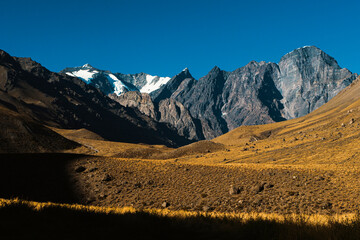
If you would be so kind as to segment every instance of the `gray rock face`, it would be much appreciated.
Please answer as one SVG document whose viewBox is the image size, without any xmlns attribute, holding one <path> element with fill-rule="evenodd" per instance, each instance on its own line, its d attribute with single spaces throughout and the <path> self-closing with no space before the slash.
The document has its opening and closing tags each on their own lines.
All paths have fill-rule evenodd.
<svg viewBox="0 0 360 240">
<path fill-rule="evenodd" d="M 170 98 L 166 98 L 168 99 L 161 100 L 158 107 L 160 115 L 159 121 L 162 122 L 168 123 L 177 129 L 179 135 L 191 140 L 198 140 L 203 139 L 202 135 L 200 130 L 199 132 L 197 127 L 195 121 L 192 117 L 187 109 L 179 102 Z"/>
<path fill-rule="evenodd" d="M 108 96 L 113 99 L 122 105 L 126 107 L 130 107 L 138 109 L 139 111 L 148 116 L 154 119 L 157 119 L 157 112 L 149 94 L 145 93 L 141 93 L 136 91 L 130 91 L 132 92 L 127 92 L 119 96 L 115 95 L 117 94 L 112 94 Z"/>
<path fill-rule="evenodd" d="M 241 125 L 260 124 L 283 120 L 279 109 L 281 105 L 280 101 L 281 97 L 272 80 L 280 74 L 276 64 L 263 62 L 259 63 L 252 61 L 247 65 L 232 72 L 226 72 L 214 67 L 206 76 L 202 78 L 190 89 L 186 91 L 178 89 L 172 96 L 174 98 L 183 103 L 189 110 L 192 116 L 201 120 L 202 131 L 206 139 L 210 139 L 225 133 Z"/>
<path fill-rule="evenodd" d="M 344 88 L 348 86 L 358 76 L 345 69 L 341 69 L 334 59 L 316 47 L 304 47 L 295 50 L 282 58 L 279 64 L 252 61 L 247 65 L 232 72 L 227 72 L 215 67 L 205 76 L 197 81 L 191 77 L 184 76 L 183 72 L 171 79 L 168 84 L 151 94 L 152 98 L 156 101 L 170 97 L 182 103 L 189 111 L 192 117 L 200 122 L 199 126 L 205 139 L 211 139 L 242 125 L 264 124 L 304 116 L 327 102 Z"/>
<path fill-rule="evenodd" d="M 190 89 L 189 89 L 180 96 L 180 94 L 176 95 L 176 100 L 183 103 L 189 110 L 192 116 L 196 118 L 201 120 L 202 131 L 206 139 L 210 139 L 216 136 L 228 131 L 227 126 L 222 116 L 221 112 L 221 108 L 224 102 L 222 94 L 225 82 L 228 75 L 225 71 L 220 70 L 218 67 L 214 67 L 207 75 L 202 78 Z"/>
<path fill-rule="evenodd" d="M 114 75 L 125 82 L 132 84 L 132 85 L 137 87 L 137 89 L 141 89 L 142 87 L 146 85 L 147 81 L 146 80 L 146 76 L 147 74 L 145 73 L 129 74 L 115 73 Z"/>
<path fill-rule="evenodd" d="M 282 57 L 279 64 L 281 74 L 279 78 L 274 79 L 277 87 L 283 96 L 282 104 L 284 104 L 283 115 L 286 119 L 289 119 L 303 116 L 311 112 L 327 102 L 336 95 L 344 88 L 351 84 L 352 81 L 356 79 L 357 74 L 353 74 L 346 68 L 341 69 L 336 60 L 325 53 L 318 48 L 311 46 L 307 46 L 295 50 Z"/>
<path fill-rule="evenodd" d="M 178 134 L 190 140 L 198 140 L 203 139 L 200 129 L 196 124 L 196 120 L 192 118 L 188 110 L 179 102 L 174 99 L 170 99 L 168 98 L 154 103 L 150 97 L 149 94 L 134 91 L 130 92 L 127 92 L 119 96 L 112 94 L 108 96 L 113 99 L 122 105 L 126 107 L 134 108 L 146 115 L 159 122 L 166 123 L 176 129 Z"/>
<path fill-rule="evenodd" d="M 241 125 L 249 125 L 270 123 L 285 120 L 281 115 L 282 104 L 280 102 L 282 97 L 280 93 L 276 88 L 273 79 L 276 79 L 279 75 L 279 70 L 276 64 L 261 62 L 259 63 L 252 61 L 244 67 L 238 69 L 230 73 L 224 86 L 223 95 L 224 103 L 221 108 L 221 113 L 226 123 L 228 129 L 231 130 Z"/>
</svg>

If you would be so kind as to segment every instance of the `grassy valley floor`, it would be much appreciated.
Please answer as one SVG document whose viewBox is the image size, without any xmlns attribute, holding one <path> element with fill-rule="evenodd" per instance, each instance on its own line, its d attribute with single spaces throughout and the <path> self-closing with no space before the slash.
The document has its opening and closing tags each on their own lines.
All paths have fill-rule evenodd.
<svg viewBox="0 0 360 240">
<path fill-rule="evenodd" d="M 0 198 L 7 199 L 20 198 L 29 202 L 3 200 L 0 211 L 2 234 L 8 238 L 59 239 L 98 238 L 102 239 L 114 236 L 127 239 L 181 239 L 185 238 L 214 239 L 360 239 L 359 219 L 357 214 L 360 210 L 360 110 L 360 81 L 359 79 L 325 105 L 304 117 L 272 124 L 240 127 L 211 141 L 201 141 L 176 149 L 155 145 L 121 143 L 107 141 L 85 129 L 75 130 L 51 129 L 63 136 L 83 146 L 57 153 L 0 154 Z M 33 203 L 28 201 L 53 202 L 49 204 Z M 308 220 L 320 216 L 317 221 Z M 247 216 L 261 216 L 254 219 Z M 53 203 L 63 203 L 69 205 L 59 205 Z M 87 206 L 71 205 L 80 204 Z"/>
</svg>

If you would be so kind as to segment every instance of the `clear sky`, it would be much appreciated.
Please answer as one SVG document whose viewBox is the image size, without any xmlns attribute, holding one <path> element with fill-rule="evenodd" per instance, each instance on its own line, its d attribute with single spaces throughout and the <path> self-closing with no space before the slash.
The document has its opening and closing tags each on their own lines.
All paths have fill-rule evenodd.
<svg viewBox="0 0 360 240">
<path fill-rule="evenodd" d="M 305 45 L 315 45 L 336 59 L 341 67 L 345 67 L 354 72 L 360 73 L 360 19 L 359 15 L 360 1 L 306 0 L 299 1 L 255 0 L 238 1 L 222 0 L 181 0 L 135 0 L 67 1 L 14 0 L 10 1 L 0 0 L 1 18 L 0 48 L 15 56 L 32 58 L 53 71 L 59 71 L 66 67 L 78 66 L 88 63 L 98 68 L 115 72 L 128 73 L 146 72 L 150 74 L 171 77 L 187 67 L 196 79 L 202 77 L 216 65 L 225 70 L 230 71 L 243 66 L 252 60 L 278 62 L 283 55 L 292 50 Z"/>
</svg>

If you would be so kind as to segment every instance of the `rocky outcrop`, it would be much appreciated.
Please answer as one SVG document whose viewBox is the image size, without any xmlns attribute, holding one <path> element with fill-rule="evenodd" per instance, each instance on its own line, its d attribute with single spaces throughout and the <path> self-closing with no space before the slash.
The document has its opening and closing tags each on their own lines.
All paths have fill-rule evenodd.
<svg viewBox="0 0 360 240">
<path fill-rule="evenodd" d="M 177 95 L 176 100 L 184 104 L 184 106 L 188 108 L 191 114 L 196 118 L 201 120 L 202 130 L 203 134 L 206 139 L 210 139 L 216 136 L 228 131 L 227 125 L 225 123 L 221 113 L 221 107 L 223 106 L 224 100 L 222 94 L 225 82 L 228 74 L 224 71 L 220 70 L 218 67 L 214 67 L 205 77 L 199 79 L 199 80 L 192 88 L 187 90 L 182 96 Z"/>
<path fill-rule="evenodd" d="M 311 112 L 327 102 L 356 79 L 357 74 L 352 74 L 348 69 L 340 67 L 335 59 L 328 55 L 318 48 L 313 46 L 307 46 L 295 50 L 282 57 L 279 64 L 281 74 L 279 78 L 274 79 L 276 85 L 283 97 L 282 102 L 284 106 L 282 113 L 285 118 L 289 119 L 303 116 Z"/>
<path fill-rule="evenodd" d="M 112 94 L 108 96 L 113 99 L 122 105 L 126 107 L 130 107 L 135 108 L 141 112 L 142 113 L 154 119 L 158 119 L 158 115 L 153 102 L 149 94 L 145 93 L 141 93 L 136 91 L 130 91 L 132 92 L 127 92 L 119 96 L 115 95 L 117 94 Z"/>
<path fill-rule="evenodd" d="M 179 102 L 170 98 L 162 100 L 158 103 L 158 107 L 159 115 L 160 117 L 158 121 L 168 123 L 177 129 L 179 135 L 191 140 L 198 140 L 203 139 L 202 132 L 200 126 L 197 126 L 196 121 L 190 114 L 188 110 Z"/>
<path fill-rule="evenodd" d="M 279 74 L 279 70 L 276 64 L 272 63 L 259 62 L 252 61 L 244 67 L 237 69 L 229 74 L 222 93 L 224 103 L 221 108 L 221 114 L 226 123 L 228 129 L 231 130 L 241 125 L 249 125 L 270 123 L 284 120 L 281 114 L 282 105 L 280 101 L 282 97 L 280 93 L 275 86 L 273 79 L 277 78 Z"/>
<path fill-rule="evenodd" d="M 119 96 L 113 94 L 108 96 L 110 97 L 124 106 L 133 108 L 148 116 L 157 121 L 168 124 L 177 130 L 178 134 L 190 140 L 198 140 L 203 139 L 202 133 L 197 125 L 197 121 L 192 117 L 187 109 L 179 102 L 173 99 L 168 98 L 160 101 L 161 102 L 153 102 L 148 94 L 132 91 L 123 94 Z"/>
</svg>

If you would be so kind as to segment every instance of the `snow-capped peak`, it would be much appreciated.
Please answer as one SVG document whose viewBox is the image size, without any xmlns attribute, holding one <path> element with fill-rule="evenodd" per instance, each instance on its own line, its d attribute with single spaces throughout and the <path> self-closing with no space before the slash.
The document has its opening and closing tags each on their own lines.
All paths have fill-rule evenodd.
<svg viewBox="0 0 360 240">
<path fill-rule="evenodd" d="M 83 65 L 82 68 L 94 68 L 88 63 L 87 63 Z"/>
<path fill-rule="evenodd" d="M 82 79 L 87 83 L 89 84 L 94 76 L 94 74 L 99 73 L 99 71 L 95 70 L 94 69 L 91 65 L 87 63 L 81 67 L 75 68 L 79 70 L 77 70 L 70 72 L 66 72 L 66 74 L 73 77 L 77 77 Z"/>
<path fill-rule="evenodd" d="M 181 71 L 185 72 L 183 71 L 188 71 L 188 70 L 187 66 L 186 68 Z"/>
</svg>

